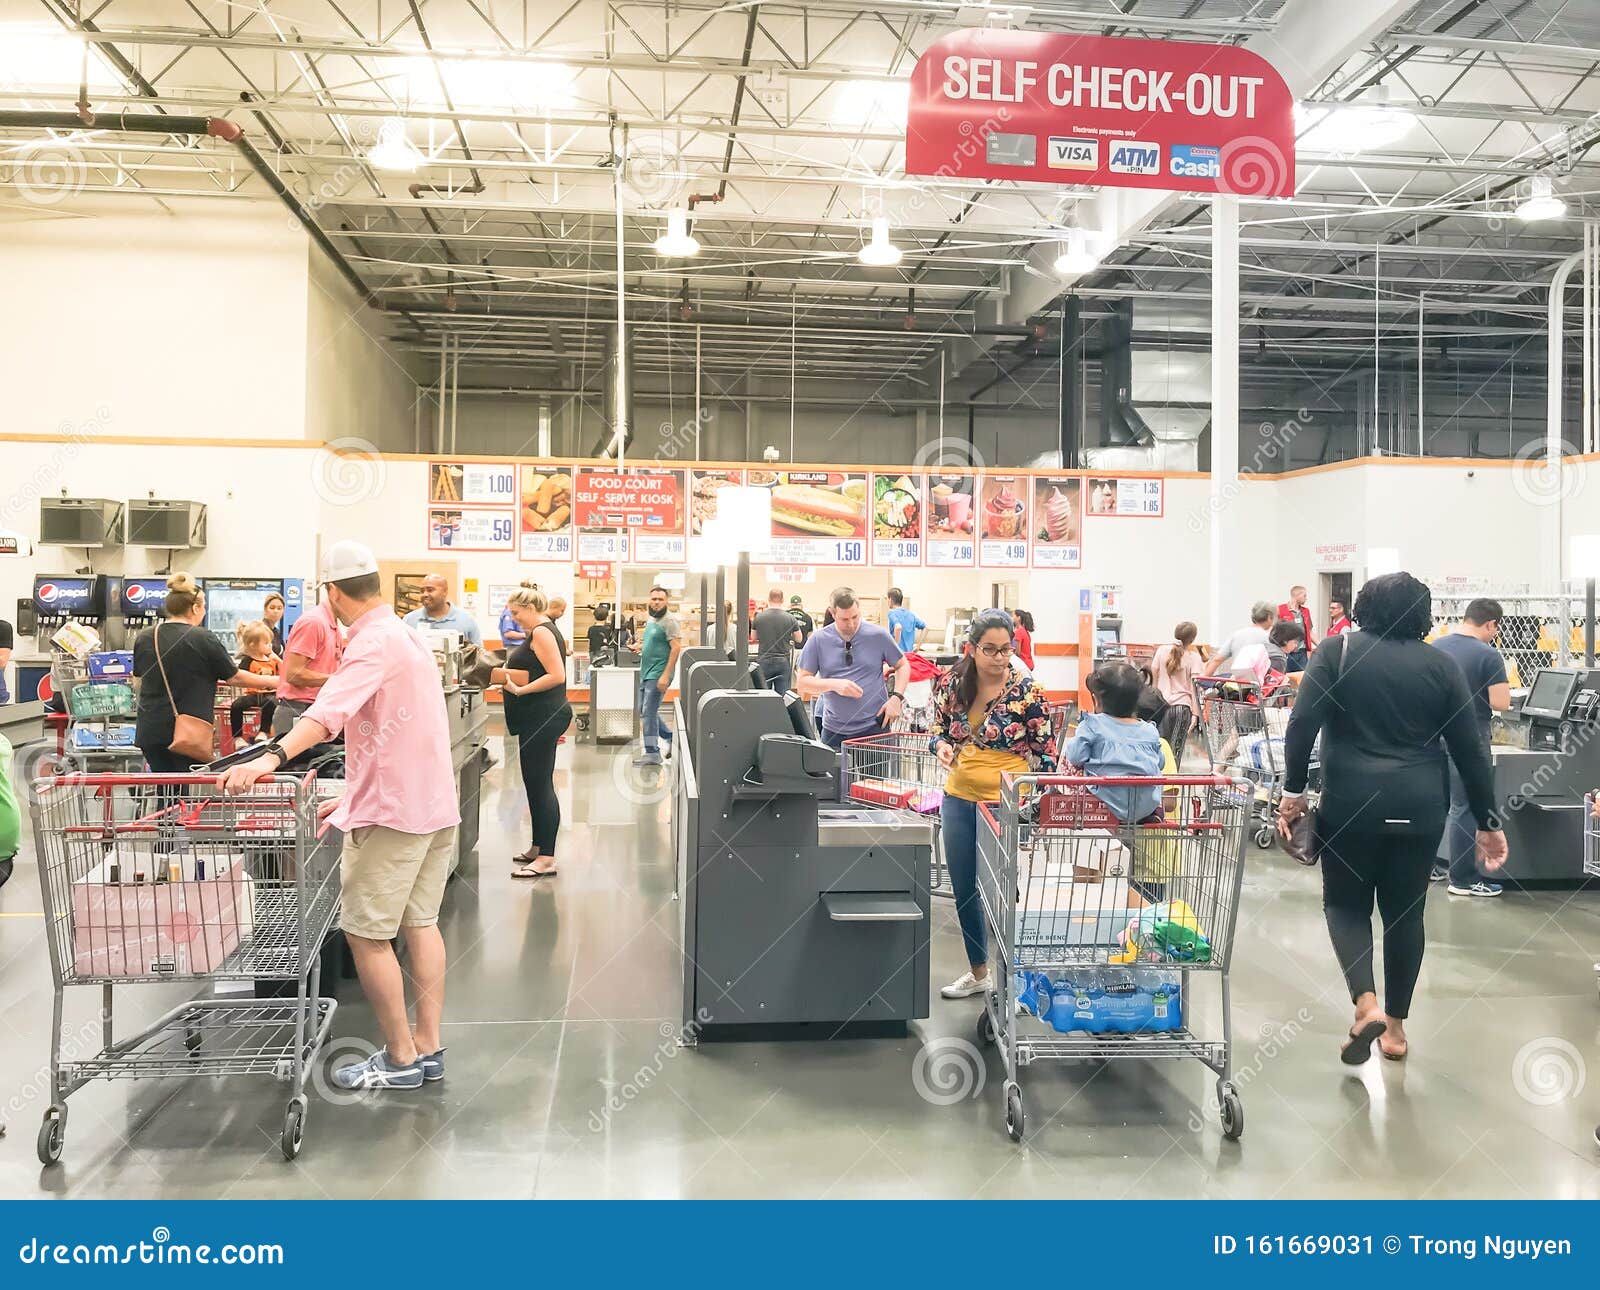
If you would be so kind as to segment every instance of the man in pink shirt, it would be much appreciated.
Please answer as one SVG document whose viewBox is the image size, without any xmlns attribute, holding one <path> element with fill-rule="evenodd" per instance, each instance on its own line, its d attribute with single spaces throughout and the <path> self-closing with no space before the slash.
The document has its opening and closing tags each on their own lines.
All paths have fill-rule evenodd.
<svg viewBox="0 0 1600 1290">
<path fill-rule="evenodd" d="M 440 1033 L 447 955 L 437 921 L 460 820 L 444 698 L 433 653 L 381 598 L 376 557 L 363 545 L 343 540 L 327 550 L 321 572 L 327 605 L 350 632 L 337 671 L 322 685 L 316 699 L 287 735 L 264 746 L 258 758 L 225 771 L 218 780 L 225 791 L 240 791 L 343 730 L 346 744 L 346 793 L 323 812 L 344 835 L 341 869 L 341 921 L 363 986 L 384 1033 L 386 1049 L 334 1073 L 335 1082 L 346 1088 L 414 1088 L 445 1075 Z M 403 975 L 390 943 L 403 932 L 417 993 L 415 1029 L 408 1022 Z"/>
<path fill-rule="evenodd" d="M 272 733 L 280 738 L 288 733 L 298 719 L 315 700 L 321 687 L 337 668 L 342 647 L 339 625 L 325 598 L 297 619 L 286 642 L 278 697 L 281 704 L 275 709 Z"/>
</svg>

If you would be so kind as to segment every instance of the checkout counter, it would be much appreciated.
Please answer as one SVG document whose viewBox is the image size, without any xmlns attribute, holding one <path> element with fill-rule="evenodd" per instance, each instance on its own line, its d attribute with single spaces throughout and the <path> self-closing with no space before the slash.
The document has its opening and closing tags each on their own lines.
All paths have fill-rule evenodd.
<svg viewBox="0 0 1600 1290">
<path fill-rule="evenodd" d="M 461 819 L 452 873 L 476 874 L 482 780 L 486 764 L 488 713 L 482 689 L 463 683 L 460 633 L 423 631 L 423 638 L 432 648 L 440 677 L 449 723 L 452 768 L 455 775 Z"/>
<path fill-rule="evenodd" d="M 839 755 L 816 739 L 805 704 L 761 687 L 751 665 L 729 662 L 710 646 L 694 646 L 681 654 L 672 798 L 683 955 L 683 1018 L 685 1039 L 752 1038 L 788 1033 L 826 1036 L 904 1031 L 905 1022 L 929 1015 L 931 826 L 901 813 L 839 804 Z"/>
<path fill-rule="evenodd" d="M 1516 881 L 1577 881 L 1583 879 L 1584 794 L 1600 787 L 1600 669 L 1570 667 L 1541 669 L 1535 675 L 1516 718 L 1525 747 L 1497 744 L 1492 748 L 1495 797 L 1503 810 L 1510 854 L 1507 864 L 1497 876 Z"/>
</svg>

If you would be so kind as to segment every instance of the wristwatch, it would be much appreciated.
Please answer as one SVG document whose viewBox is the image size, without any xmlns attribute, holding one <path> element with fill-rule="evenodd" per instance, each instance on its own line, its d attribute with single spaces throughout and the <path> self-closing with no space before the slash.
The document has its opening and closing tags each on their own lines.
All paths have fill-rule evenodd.
<svg viewBox="0 0 1600 1290">
<path fill-rule="evenodd" d="M 262 747 L 261 753 L 274 755 L 278 760 L 278 769 L 282 769 L 290 759 L 283 748 L 280 741 L 274 739 Z"/>
<path fill-rule="evenodd" d="M 904 695 L 900 692 L 892 690 L 888 694 L 886 701 L 889 699 L 896 699 L 904 701 Z"/>
</svg>

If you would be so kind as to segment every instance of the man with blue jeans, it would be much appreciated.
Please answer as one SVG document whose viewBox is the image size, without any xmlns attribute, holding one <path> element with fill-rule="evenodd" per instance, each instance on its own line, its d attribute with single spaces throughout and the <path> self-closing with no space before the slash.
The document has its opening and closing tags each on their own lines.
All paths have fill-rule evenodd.
<svg viewBox="0 0 1600 1290">
<path fill-rule="evenodd" d="M 909 653 L 916 649 L 919 632 L 926 630 L 927 624 L 915 613 L 904 606 L 904 593 L 897 587 L 891 587 L 886 594 L 890 608 L 888 615 L 889 632 L 902 653 Z"/>
<path fill-rule="evenodd" d="M 641 639 L 639 672 L 641 721 L 644 752 L 633 764 L 640 766 L 661 766 L 660 742 L 665 741 L 670 748 L 672 733 L 660 716 L 660 705 L 671 681 L 683 642 L 681 628 L 669 611 L 667 591 L 659 585 L 650 589 L 648 604 L 649 617 Z"/>
<path fill-rule="evenodd" d="M 1497 636 L 1504 609 L 1497 601 L 1480 597 L 1468 604 L 1460 627 L 1434 643 L 1434 647 L 1449 655 L 1465 674 L 1485 748 L 1489 745 L 1492 713 L 1510 709 L 1510 688 L 1504 660 L 1492 643 Z M 1441 863 L 1436 863 L 1431 874 L 1432 881 L 1447 881 L 1449 894 L 1490 897 L 1502 895 L 1503 885 L 1489 881 L 1479 873 L 1476 862 L 1476 825 L 1468 806 L 1464 784 L 1453 761 L 1450 765 L 1450 809 L 1438 854 Z"/>
<path fill-rule="evenodd" d="M 805 643 L 796 673 L 796 689 L 805 700 L 822 699 L 820 739 L 838 750 L 845 740 L 886 731 L 900 714 L 910 669 L 909 662 L 886 629 L 862 621 L 859 603 L 848 587 L 835 591 L 831 600 L 833 623 L 815 632 Z M 885 682 L 886 668 L 893 668 L 893 687 Z"/>
</svg>

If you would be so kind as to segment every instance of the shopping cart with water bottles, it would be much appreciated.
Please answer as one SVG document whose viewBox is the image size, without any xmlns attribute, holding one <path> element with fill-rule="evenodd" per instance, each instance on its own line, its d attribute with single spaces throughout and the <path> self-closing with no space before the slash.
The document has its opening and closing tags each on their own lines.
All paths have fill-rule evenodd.
<svg viewBox="0 0 1600 1290">
<path fill-rule="evenodd" d="M 1244 843 L 1254 794 L 1248 781 L 1220 775 L 1103 778 L 1005 775 L 1001 801 L 979 807 L 978 886 L 990 939 L 990 988 L 977 1026 L 980 1042 L 998 1047 L 1005 1064 L 1005 1126 L 1013 1140 L 1021 1141 L 1026 1126 L 1019 1069 L 1041 1060 L 1198 1059 L 1214 1072 L 1223 1137 L 1237 1139 L 1245 1126 L 1242 1104 L 1232 1079 L 1232 1033 L 1228 974 L 1242 886 Z M 1208 975 L 1220 983 L 1220 1033 L 1205 1036 L 1195 1027 L 1195 983 Z M 1124 794 L 1144 808 L 1157 803 L 1138 824 L 1123 821 L 1098 793 L 1125 807 Z"/>
<path fill-rule="evenodd" d="M 325 785 L 314 775 L 268 777 L 243 794 L 224 795 L 214 774 L 176 775 L 70 774 L 34 781 L 34 824 L 54 993 L 51 1050 L 51 1100 L 38 1136 L 38 1158 L 47 1165 L 60 1160 L 70 1095 L 92 1080 L 238 1075 L 268 1075 L 290 1085 L 279 1144 L 286 1159 L 296 1157 L 304 1137 L 307 1075 L 326 1038 L 337 1002 L 320 996 L 320 953 L 338 915 L 339 841 L 319 832 L 318 807 L 338 785 Z M 190 982 L 213 987 L 130 1034 L 116 1035 L 113 1006 L 117 989 Z M 66 989 L 98 985 L 102 992 L 99 1042 L 80 1053 L 77 1038 L 64 1043 L 63 1016 Z M 269 998 L 252 987 L 275 982 Z"/>
<path fill-rule="evenodd" d="M 890 732 L 844 741 L 845 797 L 860 804 L 908 812 L 931 822 L 933 827 L 932 866 L 929 888 L 934 895 L 949 896 L 953 895 L 944 863 L 939 825 L 944 783 L 949 771 L 932 750 L 928 733 Z"/>
</svg>

